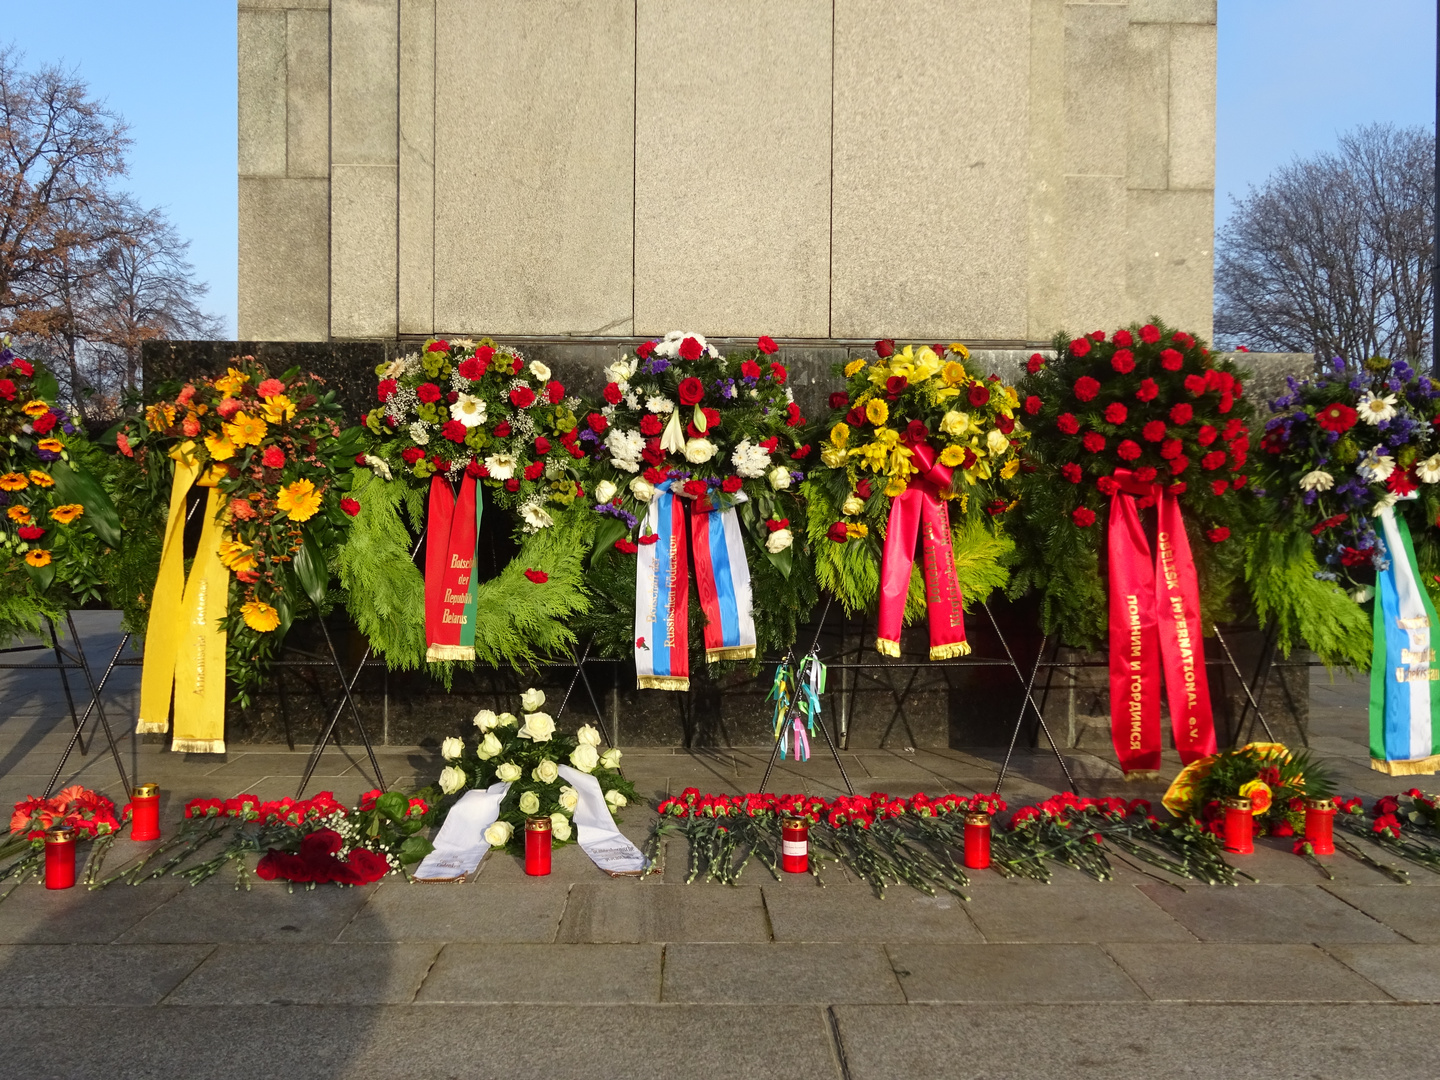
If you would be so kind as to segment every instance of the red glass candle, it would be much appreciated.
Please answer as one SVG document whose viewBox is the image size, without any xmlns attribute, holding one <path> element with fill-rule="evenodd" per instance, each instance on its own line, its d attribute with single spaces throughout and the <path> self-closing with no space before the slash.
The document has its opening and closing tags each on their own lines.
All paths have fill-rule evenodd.
<svg viewBox="0 0 1440 1080">
<path fill-rule="evenodd" d="M 1253 837 L 1253 817 L 1250 800 L 1244 797 L 1231 797 L 1224 800 L 1223 846 L 1225 850 L 1234 853 L 1248 854 L 1254 852 Z"/>
<path fill-rule="evenodd" d="M 159 786 L 150 782 L 138 786 L 133 790 L 131 800 L 132 813 L 131 826 L 131 840 L 143 842 L 157 840 L 161 835 L 159 824 Z"/>
<path fill-rule="evenodd" d="M 976 869 L 988 868 L 991 863 L 991 817 L 987 812 L 966 812 L 965 819 L 964 842 L 964 864 L 967 868 Z"/>
<path fill-rule="evenodd" d="M 552 823 L 548 817 L 527 818 L 525 837 L 525 871 L 528 876 L 543 876 L 551 874 L 552 850 Z"/>
<path fill-rule="evenodd" d="M 1305 840 L 1310 843 L 1314 854 L 1319 855 L 1333 855 L 1335 850 L 1333 835 L 1333 829 L 1336 807 L 1332 799 L 1307 798 L 1305 802 Z"/>
<path fill-rule="evenodd" d="M 66 889 L 74 886 L 76 881 L 76 842 L 74 830 L 66 828 L 57 828 L 48 831 L 45 836 L 45 884 L 47 889 Z"/>
<path fill-rule="evenodd" d="M 782 824 L 781 869 L 790 873 L 808 873 L 808 833 L 809 823 L 807 819 L 787 818 Z"/>
</svg>

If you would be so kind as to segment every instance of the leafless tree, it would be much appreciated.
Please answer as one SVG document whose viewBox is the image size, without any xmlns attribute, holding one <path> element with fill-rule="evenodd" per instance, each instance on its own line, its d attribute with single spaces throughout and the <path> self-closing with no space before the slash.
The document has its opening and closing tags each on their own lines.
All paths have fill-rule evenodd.
<svg viewBox="0 0 1440 1080">
<path fill-rule="evenodd" d="M 1284 166 L 1237 203 L 1217 245 L 1215 335 L 1222 346 L 1315 354 L 1355 362 L 1376 354 L 1428 365 L 1432 350 L 1430 330 L 1434 290 L 1434 134 L 1431 130 L 1376 124 L 1362 127 L 1341 137 L 1337 151 Z"/>
</svg>

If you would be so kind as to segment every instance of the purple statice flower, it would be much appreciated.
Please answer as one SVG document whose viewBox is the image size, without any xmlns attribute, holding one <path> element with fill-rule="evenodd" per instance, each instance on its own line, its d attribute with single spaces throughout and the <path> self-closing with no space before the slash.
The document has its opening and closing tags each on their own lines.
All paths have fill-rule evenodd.
<svg viewBox="0 0 1440 1080">
<path fill-rule="evenodd" d="M 1334 357 L 1331 362 L 1332 368 L 1336 375 L 1343 375 L 1345 371 L 1345 363 L 1343 359 L 1338 357 Z"/>
<path fill-rule="evenodd" d="M 729 400 L 733 399 L 736 395 L 735 384 L 735 379 L 726 377 L 717 381 L 715 387 L 722 399 Z"/>
<path fill-rule="evenodd" d="M 1318 492 L 1314 490 L 1307 490 L 1302 493 L 1302 502 L 1307 506 L 1312 505 L 1318 500 Z"/>
<path fill-rule="evenodd" d="M 1340 436 L 1340 432 L 1328 431 L 1324 433 L 1328 444 L 1333 445 L 1338 442 Z"/>
<path fill-rule="evenodd" d="M 10 498 L 9 493 L 0 491 L 0 506 L 8 505 Z"/>
<path fill-rule="evenodd" d="M 1365 378 L 1358 374 L 1349 381 L 1348 385 L 1351 390 L 1359 391 L 1365 388 Z"/>
<path fill-rule="evenodd" d="M 580 441 L 584 441 L 592 443 L 598 443 L 600 438 L 591 430 L 587 428 L 579 436 Z"/>
<path fill-rule="evenodd" d="M 637 523 L 637 518 L 620 507 L 607 503 L 595 505 L 594 510 L 598 513 L 611 515 L 624 522 L 629 529 L 634 529 Z"/>
<path fill-rule="evenodd" d="M 791 470 L 790 475 L 793 483 L 797 484 L 803 482 L 804 478 L 804 473 L 797 470 Z"/>
<path fill-rule="evenodd" d="M 1414 376 L 1414 370 L 1403 360 L 1394 361 L 1393 367 L 1393 371 L 1398 380 L 1405 382 L 1410 381 Z"/>
<path fill-rule="evenodd" d="M 75 430 L 74 426 L 69 420 L 65 420 L 61 426 L 64 433 L 68 435 L 74 434 Z"/>
<path fill-rule="evenodd" d="M 46 462 L 52 462 L 60 459 L 60 453 L 56 452 L 37 448 L 36 453 L 39 460 Z"/>
<path fill-rule="evenodd" d="M 670 361 L 664 358 L 656 356 L 652 356 L 641 368 L 641 373 L 648 375 L 657 375 L 667 370 L 670 366 Z"/>
</svg>

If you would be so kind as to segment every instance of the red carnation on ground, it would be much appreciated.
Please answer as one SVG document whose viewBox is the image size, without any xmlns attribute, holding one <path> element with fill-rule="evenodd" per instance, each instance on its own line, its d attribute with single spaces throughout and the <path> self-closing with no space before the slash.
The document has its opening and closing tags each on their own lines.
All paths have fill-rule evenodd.
<svg viewBox="0 0 1440 1080">
<path fill-rule="evenodd" d="M 688 406 L 693 406 L 699 403 L 704 397 L 704 384 L 700 379 L 693 377 L 687 377 L 679 382 L 678 395 L 681 404 Z"/>
<path fill-rule="evenodd" d="M 875 342 L 874 349 L 878 356 L 882 358 L 887 358 L 893 355 L 895 350 L 895 343 L 894 339 L 882 339 Z"/>
<path fill-rule="evenodd" d="M 1092 453 L 1097 453 L 1104 449 L 1106 442 L 1105 437 L 1094 431 L 1086 433 L 1082 440 L 1082 444 L 1085 450 Z"/>
<path fill-rule="evenodd" d="M 1173 372 L 1178 371 L 1183 367 L 1183 357 L 1181 353 L 1174 349 L 1169 348 L 1162 350 L 1160 356 L 1160 362 L 1163 369 Z"/>
<path fill-rule="evenodd" d="M 528 386 L 517 386 L 510 391 L 509 400 L 516 408 L 528 408 L 536 401 L 535 393 Z"/>
<path fill-rule="evenodd" d="M 1131 439 L 1127 439 L 1120 442 L 1116 448 L 1116 452 L 1123 460 L 1132 461 L 1137 460 L 1141 453 L 1141 447 Z"/>
<path fill-rule="evenodd" d="M 442 426 L 441 433 L 444 438 L 455 443 L 463 443 L 467 434 L 467 429 L 463 423 L 457 420 L 449 420 Z"/>
<path fill-rule="evenodd" d="M 708 490 L 708 486 L 705 481 L 697 479 L 689 479 L 683 485 L 685 494 L 692 498 L 699 498 L 705 495 Z"/>
<path fill-rule="evenodd" d="M 266 448 L 262 455 L 262 464 L 268 468 L 282 468 L 285 463 L 285 455 L 283 450 L 278 446 L 273 445 Z"/>
<path fill-rule="evenodd" d="M 651 341 L 647 341 L 639 345 L 636 350 L 637 358 L 644 360 L 648 359 L 653 353 L 655 342 Z"/>
<path fill-rule="evenodd" d="M 526 466 L 523 472 L 524 478 L 529 481 L 537 480 L 544 474 L 544 466 L 543 462 L 535 461 Z"/>
<path fill-rule="evenodd" d="M 1207 391 L 1206 381 L 1203 377 L 1193 374 L 1185 377 L 1184 384 L 1186 390 L 1194 396 L 1198 397 Z"/>
<path fill-rule="evenodd" d="M 1166 426 L 1163 421 L 1157 420 L 1153 420 L 1146 423 L 1142 429 L 1142 436 L 1146 441 L 1155 442 L 1160 442 L 1165 438 L 1167 430 Z"/>
<path fill-rule="evenodd" d="M 466 466 L 466 474 L 476 479 L 481 479 L 489 476 L 489 471 L 487 467 L 477 459 L 472 457 L 470 461 Z"/>
<path fill-rule="evenodd" d="M 17 531 L 19 536 L 22 540 L 31 541 L 37 540 L 43 536 L 45 532 L 45 528 L 35 525 L 21 526 Z"/>
<path fill-rule="evenodd" d="M 990 389 L 978 383 L 971 385 L 968 396 L 968 401 L 972 407 L 981 407 L 989 403 L 991 395 Z"/>
<path fill-rule="evenodd" d="M 757 341 L 757 349 L 762 353 L 767 355 L 774 354 L 777 350 L 777 346 L 773 339 L 767 335 L 761 335 Z"/>
<path fill-rule="evenodd" d="M 1160 448 L 1160 453 L 1161 457 L 1168 460 L 1173 459 L 1181 454 L 1183 449 L 1183 444 L 1181 440 L 1176 438 L 1170 438 L 1163 441 Z"/>
<path fill-rule="evenodd" d="M 1039 353 L 1033 353 L 1027 362 L 1027 371 L 1031 374 L 1036 374 L 1045 365 L 1045 358 Z"/>
<path fill-rule="evenodd" d="M 1125 374 L 1133 371 L 1135 365 L 1133 354 L 1130 350 L 1121 348 L 1116 350 L 1111 359 L 1112 368 L 1118 373 Z"/>
<path fill-rule="evenodd" d="M 1179 475 L 1188 469 L 1190 462 L 1188 457 L 1181 455 L 1170 460 L 1170 470 L 1173 475 Z"/>
<path fill-rule="evenodd" d="M 444 340 L 438 340 L 431 343 L 427 348 L 426 352 L 444 352 L 448 351 L 450 347 L 448 341 Z"/>
<path fill-rule="evenodd" d="M 761 375 L 761 370 L 758 364 L 753 361 L 742 361 L 741 368 L 741 373 L 742 377 L 753 379 L 758 379 Z"/>
<path fill-rule="evenodd" d="M 623 400 L 623 395 L 617 383 L 613 382 L 608 382 L 604 388 L 603 395 L 608 404 L 617 405 Z"/>
<path fill-rule="evenodd" d="M 416 392 L 417 398 L 421 401 L 427 403 L 433 403 L 439 400 L 442 395 L 441 391 L 435 384 L 426 382 L 417 387 Z"/>
<path fill-rule="evenodd" d="M 1067 463 L 1062 465 L 1060 471 L 1063 477 L 1072 484 L 1078 484 L 1082 477 L 1082 472 L 1080 466 L 1075 463 Z"/>
<path fill-rule="evenodd" d="M 1182 402 L 1177 404 L 1171 408 L 1169 415 L 1172 422 L 1178 426 L 1182 426 L 1188 423 L 1193 417 L 1193 408 L 1190 404 Z"/>
<path fill-rule="evenodd" d="M 1140 333 L 1142 341 L 1148 344 L 1152 344 L 1156 343 L 1160 340 L 1161 334 L 1157 327 L 1152 324 L 1147 324 L 1141 327 Z"/>
<path fill-rule="evenodd" d="M 1071 354 L 1077 357 L 1083 357 L 1091 351 L 1091 343 L 1089 339 L 1083 337 L 1072 340 L 1069 344 L 1069 350 Z"/>
<path fill-rule="evenodd" d="M 848 538 L 848 531 L 846 525 L 843 521 L 836 521 L 829 528 L 827 532 L 827 538 L 836 543 L 845 543 Z"/>
<path fill-rule="evenodd" d="M 1136 481 L 1142 483 L 1151 483 L 1156 479 L 1157 471 L 1153 466 L 1144 466 L 1135 470 L 1133 476 Z"/>
<path fill-rule="evenodd" d="M 504 482 L 504 485 L 507 492 L 514 493 L 519 492 L 520 479 L 512 477 Z"/>
<path fill-rule="evenodd" d="M 1113 402 L 1106 406 L 1104 413 L 1104 419 L 1109 423 L 1118 425 L 1124 423 L 1128 415 L 1128 411 L 1125 405 L 1119 402 Z"/>
<path fill-rule="evenodd" d="M 1216 496 L 1222 496 L 1229 488 L 1229 483 L 1225 480 L 1218 480 L 1211 483 L 1212 492 Z"/>
<path fill-rule="evenodd" d="M 524 574 L 532 583 L 541 584 L 548 582 L 549 578 L 547 573 L 543 571 L 535 569 L 525 569 Z"/>
<path fill-rule="evenodd" d="M 285 393 L 285 386 L 283 382 L 274 378 L 268 378 L 260 382 L 257 388 L 257 392 L 258 396 L 264 399 Z"/>
<path fill-rule="evenodd" d="M 361 509 L 361 504 L 353 498 L 347 497 L 343 497 L 340 502 L 340 507 L 348 516 L 353 517 L 357 516 Z"/>
<path fill-rule="evenodd" d="M 1027 414 L 1032 415 L 1037 415 L 1041 410 L 1043 406 L 1042 400 L 1037 395 L 1028 395 L 1024 403 L 1024 408 Z"/>
<path fill-rule="evenodd" d="M 0 396 L 9 401 L 15 400 L 16 396 L 16 388 L 14 383 L 9 379 L 0 379 Z"/>
<path fill-rule="evenodd" d="M 1089 376 L 1082 376 L 1076 380 L 1073 389 L 1078 400 L 1085 402 L 1093 400 L 1101 387 L 1098 381 Z"/>
<path fill-rule="evenodd" d="M 1358 412 L 1351 407 L 1342 403 L 1336 402 L 1325 407 L 1316 413 L 1316 421 L 1323 429 L 1333 432 L 1342 433 L 1354 426 L 1358 418 Z"/>
<path fill-rule="evenodd" d="M 492 346 L 481 346 L 475 350 L 474 358 L 481 364 L 483 368 L 488 366 L 496 351 Z"/>
<path fill-rule="evenodd" d="M 545 391 L 546 397 L 550 404 L 555 405 L 560 404 L 564 397 L 565 393 L 565 387 L 557 381 L 551 381 L 546 384 Z"/>
<path fill-rule="evenodd" d="M 1096 517 L 1095 512 L 1087 507 L 1082 506 L 1075 509 L 1071 514 L 1072 520 L 1076 526 L 1083 528 L 1087 528 L 1094 524 Z"/>
<path fill-rule="evenodd" d="M 1206 534 L 1208 539 L 1213 543 L 1219 543 L 1224 541 L 1230 537 L 1230 530 L 1226 527 L 1220 526 L 1210 529 Z"/>
<path fill-rule="evenodd" d="M 1056 420 L 1057 428 L 1063 433 L 1069 435 L 1075 435 L 1079 430 L 1079 424 L 1077 418 L 1071 413 L 1066 412 L 1059 415 Z"/>
<path fill-rule="evenodd" d="M 637 537 L 637 543 L 643 546 L 650 546 L 656 544 L 658 540 L 658 533 L 651 533 Z"/>
</svg>

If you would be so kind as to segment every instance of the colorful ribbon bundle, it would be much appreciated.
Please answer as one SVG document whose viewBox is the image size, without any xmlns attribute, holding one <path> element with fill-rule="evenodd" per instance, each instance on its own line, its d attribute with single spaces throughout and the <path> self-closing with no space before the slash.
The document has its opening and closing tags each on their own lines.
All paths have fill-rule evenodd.
<svg viewBox="0 0 1440 1080">
<path fill-rule="evenodd" d="M 686 505 L 677 494 L 681 481 L 660 483 L 645 515 L 645 535 L 655 535 L 656 541 L 639 546 L 636 578 L 635 641 L 638 684 L 640 688 L 688 691 L 688 589 Z M 744 498 L 711 491 L 692 502 L 688 515 L 690 541 L 693 545 L 697 590 L 706 621 L 705 634 L 706 660 L 747 659 L 755 657 L 757 640 L 753 618 L 751 585 L 738 518 L 734 508 Z"/>
<path fill-rule="evenodd" d="M 1161 736 L 1159 713 L 1159 684 L 1163 670 L 1175 744 L 1185 765 L 1217 751 L 1204 658 L 1197 575 L 1178 501 L 1157 484 L 1134 481 L 1132 470 L 1117 469 L 1113 474 L 1118 487 L 1111 500 L 1108 540 L 1109 564 L 1109 627 L 1112 740 L 1127 778 L 1153 778 L 1160 768 Z M 1144 505 L 1158 506 L 1157 545 L 1153 556 L 1135 497 Z"/>
<path fill-rule="evenodd" d="M 767 700 L 775 700 L 774 721 L 774 736 L 779 743 L 779 754 L 782 759 L 787 757 L 789 733 L 786 726 L 793 729 L 795 761 L 807 761 L 811 755 L 810 740 L 820 719 L 821 707 L 819 697 L 825 691 L 826 668 L 812 652 L 801 660 L 798 671 L 793 672 L 788 660 L 777 666 L 776 675 Z"/>
<path fill-rule="evenodd" d="M 438 473 L 431 478 L 428 508 L 425 573 L 427 663 L 475 659 L 475 620 L 478 585 L 475 573 L 478 534 L 483 505 L 474 477 L 467 472 L 462 478 L 458 501 L 447 479 Z"/>
<path fill-rule="evenodd" d="M 907 488 L 892 500 L 882 558 L 876 649 L 885 656 L 900 657 L 900 637 L 913 564 L 917 533 L 921 538 L 930 640 L 930 660 L 946 659 L 970 653 L 963 626 L 963 599 L 956 572 L 948 513 L 941 493 L 951 486 L 952 469 L 938 462 L 934 449 L 923 439 L 911 445 L 911 462 L 918 471 L 910 475 Z"/>
<path fill-rule="evenodd" d="M 1403 517 L 1397 516 L 1392 506 L 1385 506 L 1378 515 L 1389 556 L 1388 566 L 1378 570 L 1373 623 L 1373 649 L 1369 719 L 1372 769 L 1394 775 L 1434 774 L 1440 767 L 1440 743 L 1435 722 L 1440 710 L 1440 670 L 1434 666 L 1432 629 L 1436 624 L 1436 612 L 1419 578 L 1410 531 Z"/>
</svg>

